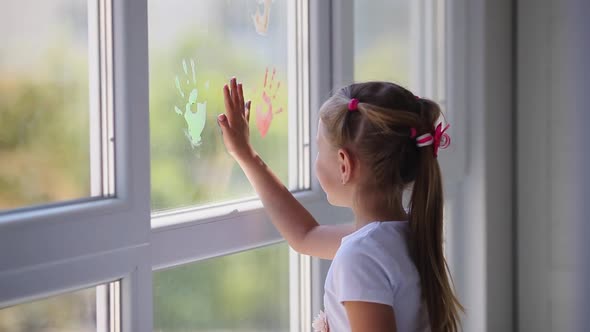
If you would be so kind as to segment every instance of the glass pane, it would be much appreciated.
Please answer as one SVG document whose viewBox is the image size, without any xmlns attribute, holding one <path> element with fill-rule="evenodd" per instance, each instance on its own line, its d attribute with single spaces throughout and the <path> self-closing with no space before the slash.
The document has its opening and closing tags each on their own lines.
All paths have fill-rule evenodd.
<svg viewBox="0 0 590 332">
<path fill-rule="evenodd" d="M 4 2 L 0 11 L 0 100 L 0 211 L 9 209 L 81 198 L 90 195 L 89 122 L 89 82 L 87 1 L 73 0 L 46 1 L 21 0 Z"/>
<path fill-rule="evenodd" d="M 410 70 L 411 66 L 410 59 L 411 54 L 410 35 L 410 7 L 411 1 L 405 0 L 376 0 L 366 1 L 354 0 L 354 81 L 382 80 L 389 81 L 408 86 L 410 82 Z"/>
<path fill-rule="evenodd" d="M 288 181 L 288 143 L 287 20 L 287 1 L 216 0 L 202 1 L 177 0 L 165 1 L 149 0 L 150 111 L 152 210 L 156 211 L 247 197 L 254 194 L 242 171 L 226 152 L 216 118 L 224 109 L 222 87 L 233 75 L 243 82 L 245 98 L 252 100 L 251 133 L 252 144 L 267 163 L 287 185 Z"/>
<path fill-rule="evenodd" d="M 167 332 L 187 332 L 191 331 L 210 332 L 217 331 L 256 332 L 271 332 L 289 331 L 289 253 L 287 244 L 280 244 L 223 257 L 156 272 L 154 276 L 154 331 Z"/>
<path fill-rule="evenodd" d="M 21 332 L 52 332 L 56 331 L 65 332 L 97 332 L 96 315 L 96 293 L 95 288 L 87 289 L 56 296 L 41 300 L 0 309 L 0 331 Z"/>
</svg>

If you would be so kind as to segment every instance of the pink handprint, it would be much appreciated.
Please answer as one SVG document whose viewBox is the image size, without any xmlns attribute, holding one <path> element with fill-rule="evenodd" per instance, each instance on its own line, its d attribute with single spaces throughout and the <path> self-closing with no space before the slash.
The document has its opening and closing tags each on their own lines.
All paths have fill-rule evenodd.
<svg viewBox="0 0 590 332">
<path fill-rule="evenodd" d="M 276 98 L 276 95 L 280 87 L 280 82 L 277 82 L 276 88 L 271 96 L 270 94 L 273 87 L 276 72 L 276 68 L 273 69 L 272 76 L 267 88 L 268 71 L 268 67 L 266 69 L 263 88 L 262 95 L 262 100 L 266 106 L 266 111 L 263 111 L 264 105 L 256 105 L 256 125 L 261 135 L 261 137 L 265 137 L 268 131 L 273 119 L 273 114 L 278 114 L 282 112 L 284 108 L 280 107 L 276 112 L 273 112 L 273 102 Z"/>
</svg>

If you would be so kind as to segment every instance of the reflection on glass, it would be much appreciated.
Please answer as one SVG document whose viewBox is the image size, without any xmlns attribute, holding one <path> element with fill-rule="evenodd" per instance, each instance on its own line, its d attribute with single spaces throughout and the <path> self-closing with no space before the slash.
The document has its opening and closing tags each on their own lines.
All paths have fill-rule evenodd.
<svg viewBox="0 0 590 332">
<path fill-rule="evenodd" d="M 156 272 L 154 276 L 154 331 L 163 332 L 199 331 L 204 332 L 230 331 L 239 332 L 280 332 L 289 330 L 289 253 L 287 244 L 280 244 L 223 257 Z"/>
<path fill-rule="evenodd" d="M 382 80 L 394 82 L 409 87 L 410 79 L 410 6 L 411 0 L 376 0 L 366 1 L 354 0 L 354 81 Z"/>
<path fill-rule="evenodd" d="M 76 0 L 42 1 L 20 0 L 3 3 L 0 12 L 0 100 L 0 211 L 32 205 L 43 204 L 80 198 L 90 195 L 89 133 L 89 108 L 87 2 Z"/>
<path fill-rule="evenodd" d="M 158 211 L 253 196 L 254 192 L 240 169 L 226 152 L 216 118 L 224 109 L 222 87 L 234 75 L 243 83 L 245 98 L 252 100 L 251 115 L 251 140 L 256 150 L 286 184 L 288 179 L 287 66 L 287 2 L 283 0 L 267 1 L 245 0 L 220 0 L 199 1 L 179 0 L 163 1 L 149 0 L 150 109 L 152 210 Z"/>
<path fill-rule="evenodd" d="M 96 317 L 96 293 L 95 288 L 91 288 L 44 299 L 5 308 L 0 308 L 0 331 L 21 332 L 52 332 L 56 331 L 65 332 L 94 332 L 97 330 Z"/>
</svg>

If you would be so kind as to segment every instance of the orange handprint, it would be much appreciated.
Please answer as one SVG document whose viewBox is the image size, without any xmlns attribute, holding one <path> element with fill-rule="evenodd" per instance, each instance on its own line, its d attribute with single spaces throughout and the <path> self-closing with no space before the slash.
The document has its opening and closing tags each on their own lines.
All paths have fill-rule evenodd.
<svg viewBox="0 0 590 332">
<path fill-rule="evenodd" d="M 282 112 L 284 108 L 280 107 L 276 112 L 273 113 L 273 100 L 276 99 L 276 95 L 280 87 L 280 82 L 277 82 L 276 88 L 272 96 L 270 94 L 273 87 L 276 72 L 276 68 L 273 69 L 272 76 L 269 84 L 267 89 L 268 69 L 267 67 L 266 69 L 262 94 L 262 100 L 266 106 L 266 111 L 263 111 L 264 105 L 256 105 L 256 125 L 261 135 L 261 137 L 265 137 L 269 129 L 271 123 L 273 119 L 273 114 L 278 114 Z"/>
<path fill-rule="evenodd" d="M 255 28 L 258 34 L 263 35 L 263 36 L 267 34 L 270 15 L 271 0 L 264 0 L 264 9 L 262 13 L 260 11 L 258 7 L 255 14 L 251 16 L 254 23 Z M 259 4 L 263 1 L 259 0 Z"/>
</svg>

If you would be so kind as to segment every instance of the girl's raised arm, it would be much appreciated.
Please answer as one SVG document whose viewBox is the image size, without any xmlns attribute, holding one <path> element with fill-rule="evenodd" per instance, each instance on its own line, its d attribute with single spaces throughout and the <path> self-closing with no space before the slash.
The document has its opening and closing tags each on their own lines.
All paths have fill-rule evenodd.
<svg viewBox="0 0 590 332">
<path fill-rule="evenodd" d="M 265 164 L 249 143 L 249 131 L 250 101 L 244 103 L 242 84 L 237 84 L 235 77 L 228 84 L 223 87 L 226 113 L 218 116 L 218 123 L 222 130 L 224 143 L 230 155 L 237 161 L 258 194 L 271 220 L 277 229 L 293 249 L 301 253 L 327 259 L 332 259 L 340 244 L 342 237 L 353 232 L 353 225 L 320 226 L 309 212 L 303 207 Z"/>
</svg>

